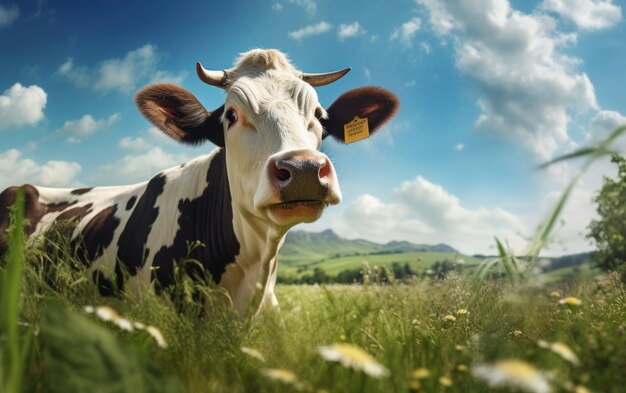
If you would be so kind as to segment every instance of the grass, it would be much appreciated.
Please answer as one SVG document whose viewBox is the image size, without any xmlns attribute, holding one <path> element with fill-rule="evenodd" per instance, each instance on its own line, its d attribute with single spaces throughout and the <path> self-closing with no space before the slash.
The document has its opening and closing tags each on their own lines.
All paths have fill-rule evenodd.
<svg viewBox="0 0 626 393">
<path fill-rule="evenodd" d="M 621 392 L 626 384 L 626 356 L 626 288 L 616 275 L 581 275 L 580 281 L 560 281 L 539 285 L 531 270 L 578 178 L 578 174 L 521 257 L 498 241 L 499 258 L 483 262 L 475 275 L 453 273 L 443 280 L 424 278 L 405 284 L 334 286 L 277 286 L 281 310 L 266 310 L 254 319 L 236 319 L 223 291 L 211 286 L 199 286 L 182 277 L 175 292 L 157 295 L 149 291 L 137 299 L 124 295 L 113 298 L 101 298 L 66 243 L 50 241 L 44 251 L 24 248 L 22 211 L 16 207 L 9 239 L 10 252 L 0 267 L 0 388 L 2 392 L 294 392 L 490 392 L 494 391 L 563 392 Z M 572 153 L 571 157 L 589 156 L 580 173 L 610 149 L 606 140 L 598 146 Z M 495 266 L 507 272 L 506 279 L 486 279 Z M 204 303 L 193 301 L 193 292 L 203 294 Z M 626 129 L 621 127 L 607 139 L 613 140 Z M 328 349 L 336 351 L 329 361 Z"/>
<path fill-rule="evenodd" d="M 518 358 L 551 375 L 549 383 L 557 391 L 568 391 L 572 386 L 583 385 L 595 392 L 618 392 L 626 382 L 626 360 L 620 351 L 626 346 L 626 291 L 616 275 L 586 276 L 578 283 L 553 283 L 546 286 L 510 285 L 506 279 L 486 281 L 476 293 L 472 276 L 453 274 L 445 280 L 419 279 L 404 285 L 301 286 L 277 286 L 281 311 L 267 310 L 255 319 L 236 319 L 219 289 L 203 286 L 207 299 L 204 309 L 191 299 L 191 281 L 183 281 L 178 296 L 146 294 L 139 298 L 100 298 L 93 283 L 75 266 L 70 253 L 61 256 L 49 270 L 55 277 L 54 287 L 43 277 L 41 254 L 20 249 L 24 260 L 19 312 L 15 321 L 17 353 L 22 353 L 21 368 L 11 368 L 3 361 L 3 377 L 20 372 L 25 386 L 5 388 L 4 392 L 66 392 L 71 391 L 114 392 L 324 392 L 491 392 L 489 385 L 472 374 L 472 370 L 500 359 Z M 323 358 L 318 347 L 345 342 L 364 350 L 389 373 L 379 379 Z M 541 341 L 565 343 L 581 361 L 575 366 L 537 343 Z M 121 321 L 138 322 L 158 328 L 168 345 L 164 349 L 143 329 L 124 330 Z M 105 305 L 117 311 L 118 316 L 108 322 L 83 309 L 88 305 Z M 571 295 L 583 300 L 579 307 L 562 306 L 558 300 Z M 8 340 L 9 324 L 2 324 L 2 351 L 14 342 Z M 428 376 L 418 380 L 413 376 L 415 369 L 428 369 Z M 33 337 L 29 346 L 25 337 Z"/>
</svg>

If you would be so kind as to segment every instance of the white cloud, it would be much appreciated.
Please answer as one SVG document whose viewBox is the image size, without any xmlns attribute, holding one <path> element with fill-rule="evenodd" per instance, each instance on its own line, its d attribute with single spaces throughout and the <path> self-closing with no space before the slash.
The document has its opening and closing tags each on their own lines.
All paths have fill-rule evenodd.
<svg viewBox="0 0 626 393">
<path fill-rule="evenodd" d="M 147 141 L 142 137 L 126 137 L 121 139 L 118 145 L 121 149 L 128 150 L 142 151 L 150 149 L 153 145 Z"/>
<path fill-rule="evenodd" d="M 546 10 L 556 12 L 562 17 L 575 23 L 575 25 L 584 30 L 600 30 L 609 28 L 614 26 L 620 22 L 622 18 L 621 7 L 613 4 L 611 0 L 545 0 L 541 7 Z"/>
<path fill-rule="evenodd" d="M 152 75 L 148 81 L 150 83 L 166 82 L 180 85 L 188 75 L 188 71 L 182 71 L 178 74 L 174 74 L 167 71 L 158 70 Z"/>
<path fill-rule="evenodd" d="M 110 59 L 105 61 L 100 67 L 98 74 L 98 78 L 93 87 L 97 90 L 112 90 L 116 89 L 121 91 L 128 92 L 134 90 L 137 85 L 137 80 L 143 76 L 149 78 L 156 72 L 156 64 L 158 60 L 156 49 L 153 45 L 146 45 L 130 52 L 122 59 Z"/>
<path fill-rule="evenodd" d="M 54 186 L 56 187 L 80 185 L 75 176 L 81 171 L 81 166 L 76 162 L 72 162 L 53 160 L 40 164 L 29 158 L 23 158 L 21 152 L 16 149 L 11 149 L 0 154 L 0 186 L 0 190 L 12 185 L 20 185 L 26 183 L 45 186 Z"/>
<path fill-rule="evenodd" d="M 0 28 L 8 26 L 16 20 L 19 16 L 20 12 L 18 6 L 13 4 L 9 6 L 0 5 Z"/>
<path fill-rule="evenodd" d="M 158 146 L 162 146 L 171 145 L 172 140 L 156 127 L 152 126 L 151 125 L 145 133 L 140 136 L 132 137 L 131 136 L 121 139 L 118 144 L 119 148 L 124 150 L 139 151 L 146 151 Z"/>
<path fill-rule="evenodd" d="M 359 23 L 360 22 L 356 21 L 350 24 L 340 24 L 338 32 L 338 37 L 343 40 L 344 39 L 361 35 L 365 33 L 365 31 Z"/>
<path fill-rule="evenodd" d="M 273 2 L 272 9 L 277 12 L 278 12 L 282 10 L 283 9 L 283 5 L 280 3 L 276 3 L 278 2 L 274 3 Z"/>
<path fill-rule="evenodd" d="M 316 0 L 289 0 L 289 3 L 297 5 L 303 7 L 309 16 L 311 16 L 315 15 L 317 9 L 317 5 L 315 1 Z"/>
<path fill-rule="evenodd" d="M 54 132 L 62 135 L 67 135 L 66 141 L 69 143 L 78 143 L 87 137 L 106 127 L 111 125 L 120 119 L 119 113 L 114 113 L 106 119 L 100 119 L 98 120 L 94 119 L 92 115 L 87 114 L 77 120 L 65 121 L 64 126 Z"/>
<path fill-rule="evenodd" d="M 324 33 L 330 30 L 333 26 L 328 23 L 324 21 L 314 25 L 309 25 L 300 29 L 288 33 L 289 37 L 293 39 L 300 40 L 306 37 L 317 35 Z"/>
<path fill-rule="evenodd" d="M 15 83 L 11 88 L 4 91 L 0 98 L 0 129 L 23 126 L 24 125 L 34 125 L 43 120 L 44 116 L 43 110 L 47 102 L 47 95 L 45 91 L 38 86 L 34 85 L 27 87 L 22 86 L 20 83 Z"/>
<path fill-rule="evenodd" d="M 593 87 L 587 75 L 575 70 L 581 60 L 565 55 L 560 49 L 576 40 L 575 34 L 562 34 L 557 31 L 555 19 L 540 13 L 526 14 L 512 9 L 508 0 L 458 0 L 443 2 L 432 0 L 415 0 L 428 10 L 430 23 L 434 31 L 443 38 L 450 37 L 454 43 L 457 68 L 478 86 L 480 97 L 477 102 L 481 112 L 476 124 L 478 129 L 511 136 L 522 143 L 541 160 L 548 160 L 560 146 L 569 145 L 570 139 L 567 131 L 569 122 L 569 110 L 583 111 L 598 108 Z"/>
<path fill-rule="evenodd" d="M 413 17 L 413 18 L 396 29 L 392 33 L 390 37 L 391 40 L 398 40 L 407 46 L 411 47 L 413 38 L 421 26 L 421 19 L 417 17 Z"/>
<path fill-rule="evenodd" d="M 626 117 L 619 113 L 619 112 L 607 110 L 602 110 L 597 113 L 591 121 L 590 130 L 593 136 L 597 136 L 602 137 L 606 136 L 606 133 L 614 130 L 619 127 L 626 126 Z"/>
<path fill-rule="evenodd" d="M 461 151 L 465 149 L 465 145 L 463 143 L 460 143 L 456 144 L 454 148 L 458 151 Z"/>
<path fill-rule="evenodd" d="M 91 77 L 90 76 L 87 67 L 81 66 L 76 67 L 72 58 L 68 58 L 68 60 L 59 67 L 56 73 L 59 75 L 63 76 L 69 80 L 77 86 L 82 87 L 89 87 Z"/>
<path fill-rule="evenodd" d="M 587 135 L 587 142 L 595 144 L 605 139 L 612 132 L 619 127 L 626 126 L 626 116 L 624 116 L 618 112 L 606 110 L 602 110 L 597 113 L 591 121 Z M 626 153 L 626 137 L 622 136 L 615 141 L 611 147 L 611 148 L 619 150 L 623 153 Z"/>
<path fill-rule="evenodd" d="M 61 75 L 79 87 L 90 87 L 98 91 L 106 91 L 117 90 L 123 92 L 131 92 L 137 89 L 140 84 L 164 81 L 179 84 L 188 76 L 186 71 L 175 74 L 158 68 L 161 57 L 156 46 L 148 44 L 129 52 L 122 58 L 105 59 L 95 70 L 91 70 L 84 66 L 76 66 L 72 58 L 70 58 L 58 68 L 57 74 Z"/>
<path fill-rule="evenodd" d="M 192 158 L 185 154 L 172 154 L 165 151 L 159 147 L 152 147 L 151 149 L 141 154 L 130 154 L 110 164 L 102 166 L 99 171 L 102 178 L 115 180 L 119 184 L 149 179 L 152 176 L 160 171 L 189 161 Z M 137 147 L 136 141 L 129 141 L 128 147 Z"/>
<path fill-rule="evenodd" d="M 412 180 L 404 182 L 394 190 L 391 202 L 384 202 L 369 194 L 362 195 L 346 206 L 340 216 L 334 220 L 333 229 L 343 236 L 354 238 L 363 238 L 379 242 L 394 240 L 405 240 L 417 243 L 436 243 L 445 242 L 465 253 L 493 253 L 494 236 L 521 247 L 524 243 L 519 233 L 527 229 L 516 216 L 498 207 L 486 208 L 482 207 L 468 208 L 462 205 L 459 199 L 439 185 L 430 182 L 419 176 Z"/>
</svg>

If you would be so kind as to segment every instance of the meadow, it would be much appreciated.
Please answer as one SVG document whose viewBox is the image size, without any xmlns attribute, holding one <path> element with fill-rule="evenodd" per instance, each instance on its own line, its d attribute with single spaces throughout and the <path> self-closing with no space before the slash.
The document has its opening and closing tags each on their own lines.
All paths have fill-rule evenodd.
<svg viewBox="0 0 626 393">
<path fill-rule="evenodd" d="M 537 392 L 623 392 L 626 385 L 626 289 L 618 275 L 588 270 L 589 274 L 557 276 L 545 281 L 534 273 L 538 258 L 579 175 L 569 184 L 555 208 L 538 229 L 525 252 L 517 255 L 496 239 L 499 256 L 483 261 L 472 271 L 452 271 L 443 278 L 420 277 L 399 281 L 387 273 L 383 282 L 370 268 L 360 284 L 349 285 L 277 286 L 280 309 L 267 309 L 243 319 L 236 318 L 225 291 L 212 285 L 200 285 L 181 274 L 175 289 L 159 294 L 147 292 L 138 298 L 123 294 L 116 297 L 101 297 L 94 283 L 85 275 L 85 268 L 63 239 L 51 240 L 43 249 L 25 248 L 22 211 L 17 207 L 9 239 L 9 253 L 0 265 L 0 392 L 194 392 Z M 610 141 L 626 130 L 623 126 L 594 149 L 584 149 L 565 158 L 589 155 L 581 174 L 596 158 L 607 153 Z M 198 293 L 202 301 L 193 300 Z"/>
<path fill-rule="evenodd" d="M 277 286 L 281 310 L 264 310 L 256 318 L 236 319 L 222 290 L 211 286 L 200 287 L 183 277 L 176 292 L 160 294 L 147 293 L 138 299 L 133 297 L 103 298 L 62 244 L 55 255 L 17 248 L 3 269 L 1 370 L 0 379 L 4 392 L 451 392 L 527 391 L 532 392 L 621 392 L 626 383 L 624 348 L 626 344 L 626 290 L 616 274 L 582 275 L 577 282 L 555 282 L 539 286 L 534 279 L 518 285 L 502 278 L 477 281 L 474 275 L 452 272 L 444 279 L 416 278 L 409 282 L 380 282 L 372 275 L 361 285 L 297 286 Z M 194 287 L 205 295 L 204 307 L 191 298 Z M 10 276 L 19 279 L 12 288 L 8 281 Z M 15 260 L 25 264 L 16 270 Z M 49 267 L 45 273 L 40 267 L 42 263 Z"/>
</svg>

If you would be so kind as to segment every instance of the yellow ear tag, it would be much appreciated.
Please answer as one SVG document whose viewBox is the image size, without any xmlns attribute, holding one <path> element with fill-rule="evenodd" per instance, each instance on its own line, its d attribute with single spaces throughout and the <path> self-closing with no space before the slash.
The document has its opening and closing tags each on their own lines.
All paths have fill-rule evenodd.
<svg viewBox="0 0 626 393">
<path fill-rule="evenodd" d="M 359 118 L 358 116 L 348 123 L 344 125 L 344 140 L 346 144 L 352 143 L 369 137 L 369 133 L 368 118 Z"/>
</svg>

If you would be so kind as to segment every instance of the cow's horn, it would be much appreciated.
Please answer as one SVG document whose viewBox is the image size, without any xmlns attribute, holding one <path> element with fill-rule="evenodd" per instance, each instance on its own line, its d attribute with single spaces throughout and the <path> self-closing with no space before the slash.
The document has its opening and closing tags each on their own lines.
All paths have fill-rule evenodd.
<svg viewBox="0 0 626 393">
<path fill-rule="evenodd" d="M 213 71 L 205 69 L 200 62 L 197 62 L 196 65 L 197 74 L 202 81 L 210 85 L 218 87 L 225 87 L 227 83 L 228 79 L 228 74 L 226 70 L 218 71 Z"/>
<path fill-rule="evenodd" d="M 315 87 L 329 84 L 341 78 L 351 70 L 351 66 L 342 70 L 333 72 L 313 74 L 307 73 L 302 73 L 302 79 L 306 82 Z"/>
</svg>

